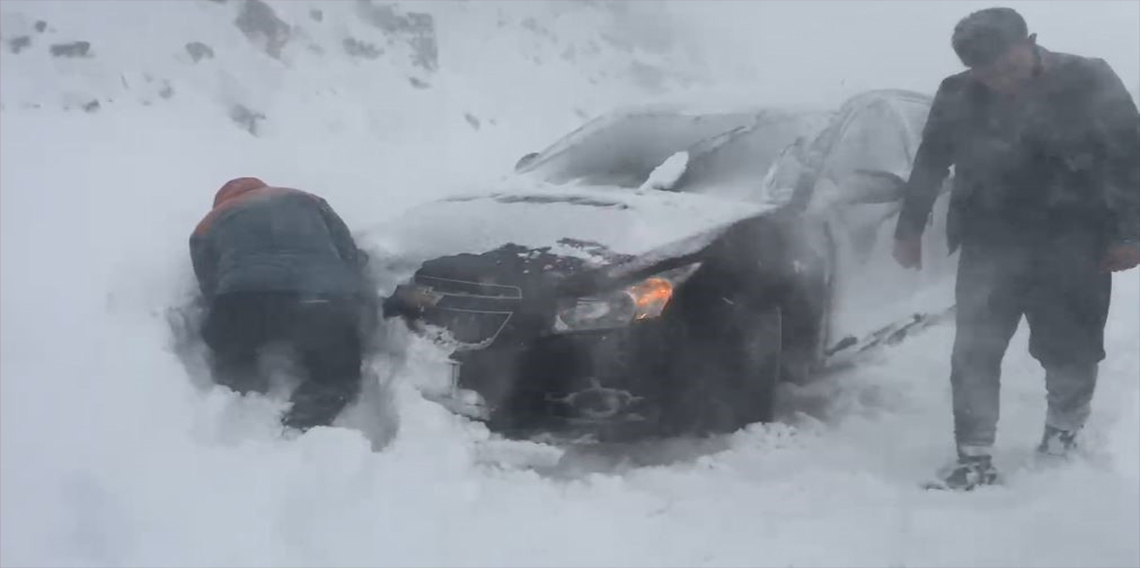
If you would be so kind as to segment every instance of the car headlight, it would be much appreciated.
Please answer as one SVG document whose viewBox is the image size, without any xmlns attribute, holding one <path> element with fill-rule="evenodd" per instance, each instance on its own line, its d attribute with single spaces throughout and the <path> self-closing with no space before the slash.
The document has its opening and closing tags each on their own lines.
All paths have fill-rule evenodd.
<svg viewBox="0 0 1140 568">
<path fill-rule="evenodd" d="M 611 329 L 627 326 L 637 321 L 659 317 L 672 298 L 675 290 L 699 268 L 700 263 L 696 263 L 660 273 L 618 290 L 604 294 L 568 300 L 561 305 L 554 322 L 554 331 L 559 332 Z"/>
</svg>

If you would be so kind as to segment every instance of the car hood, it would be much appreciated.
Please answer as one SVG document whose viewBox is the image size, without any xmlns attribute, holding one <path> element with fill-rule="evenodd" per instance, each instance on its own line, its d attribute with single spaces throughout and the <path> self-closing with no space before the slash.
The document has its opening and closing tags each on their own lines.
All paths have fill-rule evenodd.
<svg viewBox="0 0 1140 568">
<path fill-rule="evenodd" d="M 514 244 L 521 251 L 536 251 L 578 259 L 584 268 L 599 268 L 617 263 L 641 264 L 652 259 L 687 255 L 702 249 L 735 222 L 764 213 L 770 207 L 701 195 L 612 187 L 556 186 L 533 182 L 508 185 L 494 192 L 457 195 L 419 205 L 357 236 L 364 248 L 393 262 L 416 267 L 431 259 L 464 254 L 482 254 Z"/>
</svg>

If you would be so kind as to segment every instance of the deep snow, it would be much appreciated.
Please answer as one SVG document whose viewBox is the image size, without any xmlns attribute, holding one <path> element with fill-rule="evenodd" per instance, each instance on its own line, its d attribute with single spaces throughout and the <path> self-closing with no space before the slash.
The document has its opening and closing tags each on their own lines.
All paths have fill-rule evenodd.
<svg viewBox="0 0 1140 568">
<path fill-rule="evenodd" d="M 444 354 L 397 328 L 388 330 L 392 344 L 371 362 L 370 396 L 344 418 L 351 428 L 322 428 L 294 440 L 281 440 L 275 424 L 281 401 L 203 388 L 172 351 L 165 310 L 184 301 L 192 286 L 185 239 L 222 181 L 242 174 L 323 193 L 354 227 L 377 222 L 427 199 L 496 179 L 522 154 L 554 140 L 590 115 L 648 94 L 647 85 L 604 70 L 625 69 L 657 42 L 645 38 L 631 52 L 610 44 L 596 55 L 564 59 L 556 56 L 630 17 L 590 5 L 533 3 L 417 5 L 436 16 L 440 67 L 429 72 L 414 65 L 398 43 L 375 71 L 348 57 L 309 58 L 303 47 L 285 49 L 288 67 L 255 50 L 231 24 L 240 3 L 2 3 L 0 69 L 0 444 L 0 565 L 26 565 L 893 565 L 1135 566 L 1140 563 L 1140 333 L 1137 271 L 1115 277 L 1109 343 L 1088 435 L 1089 456 L 1059 469 L 1035 470 L 1027 465 L 1044 416 L 1043 380 L 1021 329 L 1006 358 L 997 462 L 1009 473 L 1010 485 L 966 494 L 928 493 L 916 487 L 951 455 L 948 368 L 952 326 L 936 327 L 855 369 L 785 393 L 781 422 L 710 440 L 570 449 L 495 440 L 479 425 L 451 415 L 422 396 L 445 382 Z M 350 4 L 292 2 L 272 5 L 333 52 L 346 34 L 364 34 Z M 51 59 L 44 35 L 16 55 L 6 43 L 41 18 L 65 41 L 91 40 L 93 60 Z M 226 113 L 235 100 L 268 116 L 257 138 L 236 126 Z M 219 56 L 195 66 L 172 55 L 193 39 L 210 43 Z M 694 72 L 682 47 L 647 54 L 682 77 Z M 175 93 L 168 100 L 146 85 L 143 73 L 170 82 Z M 105 101 L 95 113 L 60 109 L 95 97 Z M 320 27 L 308 14 L 323 9 Z M 536 65 L 531 54 L 554 54 Z M 409 74 L 432 86 L 413 87 Z"/>
</svg>

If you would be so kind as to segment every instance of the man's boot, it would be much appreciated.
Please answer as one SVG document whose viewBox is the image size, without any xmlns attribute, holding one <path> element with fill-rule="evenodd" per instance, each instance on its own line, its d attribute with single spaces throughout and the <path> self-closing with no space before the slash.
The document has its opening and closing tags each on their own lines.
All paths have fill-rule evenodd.
<svg viewBox="0 0 1140 568">
<path fill-rule="evenodd" d="M 939 481 L 927 485 L 926 488 L 959 491 L 971 491 L 980 486 L 992 485 L 998 482 L 999 475 L 997 469 L 993 466 L 991 455 L 979 455 L 975 456 L 959 455 L 957 463 L 940 477 Z"/>
<path fill-rule="evenodd" d="M 1069 458 L 1078 447 L 1076 438 L 1079 430 L 1065 430 L 1046 425 L 1042 439 L 1037 449 L 1039 455 L 1054 458 Z"/>
</svg>

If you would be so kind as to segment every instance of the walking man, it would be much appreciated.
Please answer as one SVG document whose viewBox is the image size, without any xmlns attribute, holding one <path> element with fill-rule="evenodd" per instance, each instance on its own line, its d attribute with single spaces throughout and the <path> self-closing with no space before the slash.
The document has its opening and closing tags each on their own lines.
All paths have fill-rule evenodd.
<svg viewBox="0 0 1140 568">
<path fill-rule="evenodd" d="M 1076 447 L 1077 436 L 1089 415 L 1100 361 L 1105 357 L 1103 334 L 1109 306 L 1112 272 L 1131 269 L 1140 263 L 1140 115 L 1123 83 L 1105 61 L 1049 51 L 1037 45 L 1023 18 L 1010 8 L 990 8 L 967 15 L 954 29 L 951 44 L 967 70 L 944 80 L 937 91 L 907 188 L 895 235 L 894 257 L 905 268 L 922 268 L 921 237 L 940 187 L 954 166 L 954 178 L 947 224 L 950 252 L 961 249 L 956 289 L 957 329 L 952 355 L 951 381 L 958 462 L 941 481 L 949 489 L 966 490 L 998 480 L 991 458 L 999 416 L 1000 367 L 1010 340 L 1024 315 L 1030 328 L 1030 354 L 1044 366 L 1048 408 L 1038 453 L 1065 456 Z"/>
</svg>

